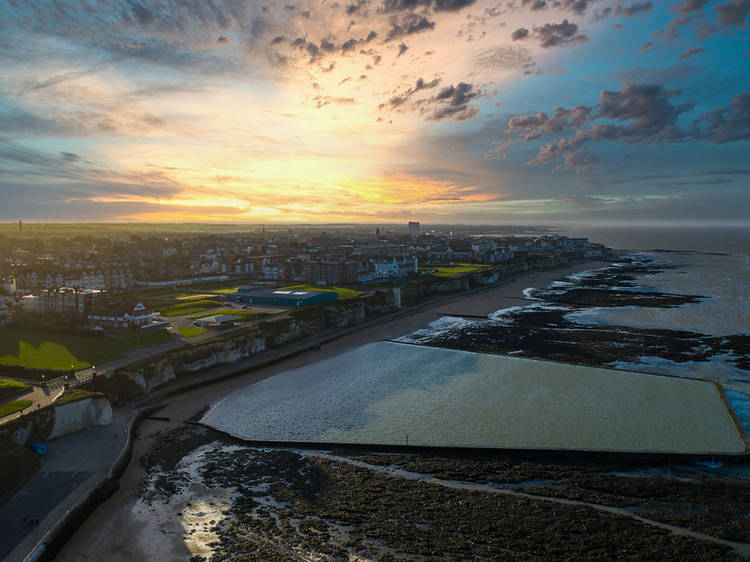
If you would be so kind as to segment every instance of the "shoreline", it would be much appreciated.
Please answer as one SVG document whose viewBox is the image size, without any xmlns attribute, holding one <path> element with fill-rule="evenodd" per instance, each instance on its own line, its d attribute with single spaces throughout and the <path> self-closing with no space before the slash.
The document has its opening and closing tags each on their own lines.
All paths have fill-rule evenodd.
<svg viewBox="0 0 750 562">
<path fill-rule="evenodd" d="M 592 260 L 549 270 L 524 272 L 509 282 L 481 289 L 468 294 L 449 295 L 416 307 L 413 313 L 384 321 L 350 332 L 316 349 L 299 353 L 276 363 L 251 372 L 171 396 L 157 414 L 170 421 L 144 420 L 133 440 L 133 453 L 131 461 L 120 479 L 120 489 L 94 510 L 58 555 L 57 560 L 112 559 L 111 538 L 126 533 L 132 535 L 127 542 L 137 542 L 140 524 L 132 518 L 132 509 L 138 497 L 145 472 L 140 460 L 161 438 L 164 433 L 184 427 L 183 422 L 236 391 L 279 373 L 335 356 L 370 342 L 392 339 L 425 327 L 442 316 L 452 307 L 459 306 L 463 310 L 485 310 L 494 307 L 491 312 L 505 307 L 505 302 L 517 307 L 523 297 L 522 291 L 531 286 L 543 288 L 553 281 L 574 273 L 601 268 L 610 262 Z M 132 559 L 132 551 L 120 559 Z"/>
</svg>

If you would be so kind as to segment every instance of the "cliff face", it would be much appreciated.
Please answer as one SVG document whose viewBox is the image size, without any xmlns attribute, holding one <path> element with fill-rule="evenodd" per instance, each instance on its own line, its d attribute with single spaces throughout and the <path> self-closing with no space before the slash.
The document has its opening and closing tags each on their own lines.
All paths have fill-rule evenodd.
<svg viewBox="0 0 750 562">
<path fill-rule="evenodd" d="M 240 361 L 267 350 L 332 329 L 342 329 L 395 310 L 401 306 L 412 306 L 432 296 L 465 291 L 471 288 L 490 285 L 509 278 L 522 271 L 553 267 L 570 261 L 566 256 L 553 256 L 548 258 L 507 262 L 491 268 L 484 268 L 461 276 L 417 281 L 395 290 L 380 290 L 360 298 L 328 302 L 292 311 L 283 317 L 260 322 L 257 330 L 203 343 L 190 348 L 173 351 L 160 357 L 118 369 L 106 376 L 98 377 L 91 389 L 103 392 L 119 400 L 131 400 L 147 394 L 173 379 L 216 366 Z"/>
<path fill-rule="evenodd" d="M 345 328 L 396 309 L 398 304 L 391 290 L 372 294 L 358 299 L 335 301 L 292 311 L 286 317 L 260 322 L 257 330 L 208 342 L 189 348 L 172 351 L 162 356 L 140 363 L 117 369 L 107 375 L 98 377 L 91 385 L 92 389 L 105 393 L 119 400 L 131 400 L 147 394 L 173 379 L 206 369 L 243 360 L 262 352 L 302 338 L 318 334 L 326 330 Z"/>
<path fill-rule="evenodd" d="M 38 410 L 30 412 L 17 420 L 6 425 L 0 431 L 0 448 L 4 449 L 10 441 L 19 445 L 28 445 L 35 442 L 62 437 L 94 426 L 109 425 L 112 421 L 112 409 L 109 400 L 103 397 L 90 397 L 84 399 L 57 406 L 53 404 Z"/>
</svg>

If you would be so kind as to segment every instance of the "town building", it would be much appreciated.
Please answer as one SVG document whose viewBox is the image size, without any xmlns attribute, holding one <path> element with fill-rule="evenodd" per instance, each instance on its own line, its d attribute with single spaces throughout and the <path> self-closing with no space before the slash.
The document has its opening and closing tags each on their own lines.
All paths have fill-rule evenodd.
<svg viewBox="0 0 750 562">
<path fill-rule="evenodd" d="M 144 328 L 164 324 L 159 322 L 159 312 L 149 311 L 143 303 L 139 302 L 133 306 L 123 305 L 111 305 L 105 310 L 98 311 L 87 316 L 87 322 L 95 329 L 115 329 Z"/>
<path fill-rule="evenodd" d="M 327 261 L 318 260 L 305 262 L 305 277 L 308 282 L 315 284 L 323 283 L 328 284 L 345 284 L 356 283 L 358 278 L 359 262 L 355 261 Z"/>
<path fill-rule="evenodd" d="M 403 277 L 418 273 L 418 261 L 417 257 L 413 257 L 397 261 L 395 257 L 391 260 L 377 261 L 373 262 L 375 270 L 375 279 L 387 279 Z"/>
<path fill-rule="evenodd" d="M 239 289 L 236 294 L 232 296 L 232 300 L 249 304 L 259 304 L 289 307 L 299 307 L 338 299 L 338 293 L 331 291 L 315 291 L 275 289 L 269 289 L 257 286 L 248 286 Z"/>
</svg>

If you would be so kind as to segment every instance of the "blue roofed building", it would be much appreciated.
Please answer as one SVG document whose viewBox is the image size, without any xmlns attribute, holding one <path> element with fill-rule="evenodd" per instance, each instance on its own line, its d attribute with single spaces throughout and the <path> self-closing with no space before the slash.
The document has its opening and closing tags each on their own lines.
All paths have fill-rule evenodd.
<svg viewBox="0 0 750 562">
<path fill-rule="evenodd" d="M 240 302 L 250 304 L 274 305 L 288 307 L 300 307 L 338 299 L 338 293 L 330 291 L 314 291 L 290 289 L 270 289 L 258 286 L 247 286 L 239 289 L 232 299 Z"/>
</svg>

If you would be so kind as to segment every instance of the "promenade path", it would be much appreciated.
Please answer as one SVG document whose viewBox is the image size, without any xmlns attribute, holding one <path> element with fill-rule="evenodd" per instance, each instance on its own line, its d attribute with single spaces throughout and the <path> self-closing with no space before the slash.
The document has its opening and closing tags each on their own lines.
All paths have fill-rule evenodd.
<svg viewBox="0 0 750 562">
<path fill-rule="evenodd" d="M 85 490 L 100 481 L 107 473 L 111 464 L 123 448 L 127 438 L 128 424 L 133 411 L 129 409 L 115 409 L 113 413 L 113 424 L 102 427 L 96 427 L 49 442 L 48 453 L 41 458 L 41 467 L 28 481 L 0 506 L 0 525 L 3 530 L 3 539 L 0 543 L 0 558 L 8 562 L 22 561 L 35 545 L 60 517 L 80 496 Z"/>
</svg>

